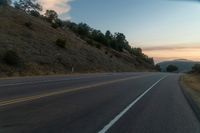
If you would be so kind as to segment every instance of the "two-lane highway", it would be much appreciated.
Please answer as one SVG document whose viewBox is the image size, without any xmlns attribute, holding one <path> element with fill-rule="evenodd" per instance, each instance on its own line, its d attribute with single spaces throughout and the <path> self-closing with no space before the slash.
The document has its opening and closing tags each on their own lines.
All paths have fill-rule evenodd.
<svg viewBox="0 0 200 133">
<path fill-rule="evenodd" d="M 97 132 L 104 133 L 104 132 L 119 133 L 200 133 L 200 124 L 191 108 L 187 102 L 179 86 L 179 75 L 174 74 L 154 73 L 106 73 L 104 74 L 92 74 L 76 76 L 62 76 L 44 77 L 26 78 L 8 79 L 0 80 L 0 133 L 83 133 L 93 133 Z"/>
</svg>

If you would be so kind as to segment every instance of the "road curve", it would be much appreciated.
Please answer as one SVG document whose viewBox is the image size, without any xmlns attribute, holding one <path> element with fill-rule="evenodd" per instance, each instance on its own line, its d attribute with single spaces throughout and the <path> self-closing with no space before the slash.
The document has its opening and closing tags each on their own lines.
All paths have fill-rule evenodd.
<svg viewBox="0 0 200 133">
<path fill-rule="evenodd" d="M 178 82 L 180 75 L 176 74 L 158 73 L 105 73 L 103 74 L 92 74 L 72 76 L 57 76 L 45 77 L 23 78 L 4 79 L 0 80 L 0 133 L 96 133 L 106 133 L 104 132 L 113 133 L 200 133 L 200 124 L 193 111 L 187 102 L 179 86 L 179 82 Z"/>
</svg>

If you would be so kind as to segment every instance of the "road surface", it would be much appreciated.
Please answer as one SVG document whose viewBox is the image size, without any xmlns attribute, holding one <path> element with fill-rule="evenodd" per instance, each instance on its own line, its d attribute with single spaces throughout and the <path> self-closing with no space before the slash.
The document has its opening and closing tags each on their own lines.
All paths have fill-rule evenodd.
<svg viewBox="0 0 200 133">
<path fill-rule="evenodd" d="M 111 133 L 200 133 L 200 123 L 185 98 L 179 86 L 179 74 L 155 73 L 106 73 L 102 74 L 89 74 L 73 76 L 57 76 L 4 79 L 0 79 L 0 133 L 104 133 L 106 132 Z"/>
</svg>

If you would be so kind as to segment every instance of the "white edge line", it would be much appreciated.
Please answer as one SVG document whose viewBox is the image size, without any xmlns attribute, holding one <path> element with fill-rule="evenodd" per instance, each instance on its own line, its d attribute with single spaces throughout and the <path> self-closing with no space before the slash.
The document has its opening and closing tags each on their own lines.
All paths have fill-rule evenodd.
<svg viewBox="0 0 200 133">
<path fill-rule="evenodd" d="M 142 94 L 138 97 L 130 104 L 121 112 L 112 120 L 102 129 L 97 133 L 106 133 L 119 119 L 131 108 L 146 94 L 155 86 L 161 81 L 167 77 L 169 76 L 165 76 L 163 77 L 152 85 L 149 89 L 148 89 Z"/>
</svg>

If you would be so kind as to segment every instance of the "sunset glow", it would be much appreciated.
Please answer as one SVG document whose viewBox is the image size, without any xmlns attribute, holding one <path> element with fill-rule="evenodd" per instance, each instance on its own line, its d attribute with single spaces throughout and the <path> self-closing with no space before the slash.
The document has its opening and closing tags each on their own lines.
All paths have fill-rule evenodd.
<svg viewBox="0 0 200 133">
<path fill-rule="evenodd" d="M 164 60 L 168 60 L 181 59 L 185 59 L 197 61 L 200 61 L 200 47 L 184 47 L 186 48 L 182 47 L 183 48 L 179 47 L 181 48 L 156 48 L 158 49 L 154 48 L 148 48 L 144 49 L 144 53 L 148 55 L 149 56 L 153 57 L 156 63 L 160 62 Z"/>
<path fill-rule="evenodd" d="M 62 18 L 65 19 L 69 19 L 71 18 L 68 13 L 69 13 L 69 12 L 71 9 L 71 7 L 69 3 L 73 0 L 38 0 L 40 4 L 41 3 L 43 6 L 43 12 L 45 12 L 47 10 L 52 9 L 50 10 L 54 10 L 60 15 L 62 15 Z"/>
</svg>

